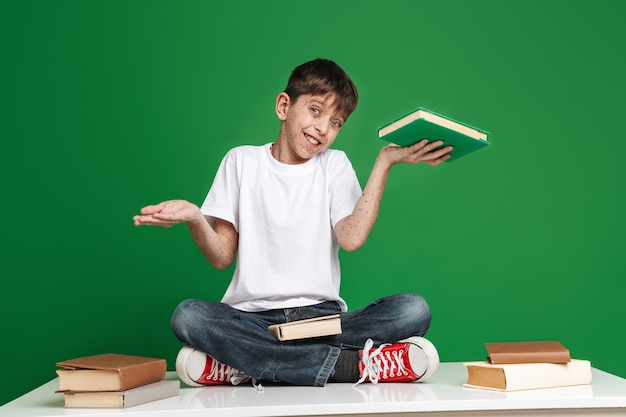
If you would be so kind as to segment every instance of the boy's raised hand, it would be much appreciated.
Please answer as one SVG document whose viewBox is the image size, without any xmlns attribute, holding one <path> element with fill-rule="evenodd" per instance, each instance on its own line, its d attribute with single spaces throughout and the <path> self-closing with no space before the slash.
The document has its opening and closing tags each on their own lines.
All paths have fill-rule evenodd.
<svg viewBox="0 0 626 417">
<path fill-rule="evenodd" d="M 451 146 L 447 146 L 440 149 L 435 149 L 443 145 L 443 141 L 439 140 L 430 143 L 427 139 L 423 139 L 415 144 L 407 147 L 402 147 L 392 144 L 386 146 L 381 149 L 381 155 L 392 165 L 399 163 L 410 163 L 415 164 L 422 162 L 434 166 L 436 166 L 450 158 L 450 153 L 454 148 Z"/>
<path fill-rule="evenodd" d="M 169 227 L 179 223 L 185 223 L 204 218 L 198 206 L 185 200 L 168 200 L 155 205 L 150 205 L 141 209 L 140 214 L 133 217 L 135 226 L 146 225 Z"/>
</svg>

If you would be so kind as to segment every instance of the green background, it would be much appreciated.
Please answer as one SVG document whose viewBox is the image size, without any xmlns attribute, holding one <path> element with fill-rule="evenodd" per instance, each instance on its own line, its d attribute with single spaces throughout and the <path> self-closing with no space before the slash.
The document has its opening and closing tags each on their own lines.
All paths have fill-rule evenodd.
<svg viewBox="0 0 626 417">
<path fill-rule="evenodd" d="M 619 1 L 405 1 L 363 2 L 207 1 L 4 1 L 0 3 L 0 37 L 2 41 L 1 113 L 2 243 L 1 252 L 2 404 L 55 377 L 56 361 L 92 354 L 114 352 L 167 358 L 170 370 L 180 345 L 169 329 L 169 316 L 178 302 L 191 297 L 219 300 L 233 270 L 214 271 L 195 247 L 186 228 L 135 228 L 131 218 L 142 206 L 175 197 L 202 203 L 221 157 L 234 145 L 267 143 L 275 139 L 279 125 L 272 106 L 293 67 L 315 57 L 331 58 L 345 68 L 359 88 L 360 102 L 334 146 L 348 152 L 363 186 L 382 142 L 376 138 L 376 127 L 419 105 L 490 131 L 491 147 L 441 167 L 398 165 L 391 173 L 378 223 L 365 247 L 355 253 L 342 253 L 343 295 L 353 310 L 380 296 L 411 290 L 425 295 L 434 312 L 430 336 L 444 361 L 479 360 L 485 356 L 484 342 L 555 339 L 565 344 L 576 358 L 590 359 L 595 367 L 626 377 L 624 322 L 626 304 L 624 238 L 626 231 L 624 100 L 626 93 L 625 31 L 626 3 Z"/>
</svg>

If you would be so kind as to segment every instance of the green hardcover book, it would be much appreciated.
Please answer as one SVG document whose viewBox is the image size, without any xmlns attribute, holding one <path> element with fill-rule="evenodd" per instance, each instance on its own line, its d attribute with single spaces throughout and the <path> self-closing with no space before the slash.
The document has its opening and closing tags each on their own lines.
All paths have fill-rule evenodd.
<svg viewBox="0 0 626 417">
<path fill-rule="evenodd" d="M 445 147 L 449 145 L 454 147 L 450 158 L 445 162 L 450 162 L 470 153 L 483 148 L 490 144 L 487 140 L 488 132 L 451 119 L 423 108 L 417 108 L 409 113 L 379 128 L 378 133 L 379 138 L 400 146 L 410 146 L 425 138 L 430 141 L 443 140 Z"/>
</svg>

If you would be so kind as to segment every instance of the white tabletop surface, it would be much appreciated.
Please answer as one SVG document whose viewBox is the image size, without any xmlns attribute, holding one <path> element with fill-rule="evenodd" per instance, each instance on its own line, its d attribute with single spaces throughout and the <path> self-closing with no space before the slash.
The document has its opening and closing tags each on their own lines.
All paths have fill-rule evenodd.
<svg viewBox="0 0 626 417">
<path fill-rule="evenodd" d="M 58 379 L 53 380 L 30 392 L 0 407 L 0 417 L 34 417 L 68 415 L 75 416 L 124 416 L 128 417 L 203 416 L 226 416 L 233 417 L 353 414 L 480 411 L 495 410 L 613 409 L 622 408 L 626 416 L 626 380 L 594 368 L 592 385 L 504 393 L 493 391 L 465 388 L 461 385 L 466 382 L 467 374 L 461 362 L 441 363 L 436 375 L 422 383 L 385 383 L 375 384 L 365 383 L 353 388 L 351 384 L 327 384 L 324 388 L 268 385 L 261 392 L 250 385 L 188 388 L 183 385 L 179 396 L 125 409 L 65 409 L 63 395 L 53 393 L 58 387 Z M 166 379 L 176 379 L 175 373 L 169 371 Z"/>
</svg>

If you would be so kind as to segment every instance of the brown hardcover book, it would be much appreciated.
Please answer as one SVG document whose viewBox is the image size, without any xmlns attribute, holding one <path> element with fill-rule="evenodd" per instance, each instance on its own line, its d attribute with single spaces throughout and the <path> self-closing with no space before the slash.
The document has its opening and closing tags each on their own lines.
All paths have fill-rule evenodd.
<svg viewBox="0 0 626 417">
<path fill-rule="evenodd" d="M 339 314 L 331 315 L 302 320 L 283 323 L 269 326 L 268 331 L 281 341 L 326 336 L 342 334 L 341 323 Z"/>
<path fill-rule="evenodd" d="M 557 341 L 538 341 L 534 342 L 508 342 L 484 343 L 488 353 L 488 361 L 494 364 L 521 363 L 566 363 L 571 360 L 569 350 Z"/>
<path fill-rule="evenodd" d="M 180 381 L 176 380 L 163 380 L 123 391 L 118 391 L 78 392 L 68 391 L 64 392 L 65 407 L 72 408 L 78 407 L 83 408 L 126 408 L 170 397 L 177 396 L 179 392 Z"/>
<path fill-rule="evenodd" d="M 123 391 L 143 385 L 163 380 L 166 373 L 166 360 L 162 359 L 128 355 L 109 353 L 67 360 L 55 364 L 65 369 L 56 370 L 59 377 L 59 391 Z"/>
<path fill-rule="evenodd" d="M 590 384 L 592 377 L 590 361 L 574 359 L 567 363 L 526 363 L 504 364 L 493 364 L 486 362 L 475 362 L 463 363 L 467 370 L 468 376 L 466 387 L 505 391 L 513 391 Z"/>
</svg>

